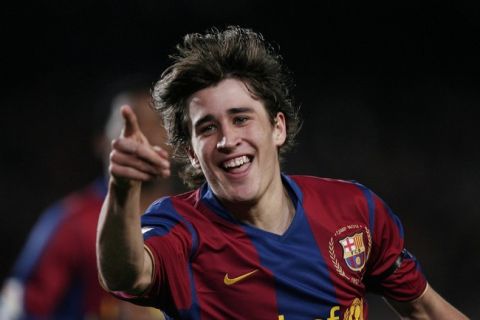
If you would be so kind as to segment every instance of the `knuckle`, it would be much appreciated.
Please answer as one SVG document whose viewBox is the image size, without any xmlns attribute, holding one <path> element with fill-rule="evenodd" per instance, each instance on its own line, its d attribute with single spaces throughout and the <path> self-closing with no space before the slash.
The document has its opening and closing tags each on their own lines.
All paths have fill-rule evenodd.
<svg viewBox="0 0 480 320">
<path fill-rule="evenodd" d="M 118 166 L 114 164 L 110 164 L 109 167 L 109 172 L 113 175 L 119 175 L 121 174 L 120 170 L 121 171 Z"/>
</svg>

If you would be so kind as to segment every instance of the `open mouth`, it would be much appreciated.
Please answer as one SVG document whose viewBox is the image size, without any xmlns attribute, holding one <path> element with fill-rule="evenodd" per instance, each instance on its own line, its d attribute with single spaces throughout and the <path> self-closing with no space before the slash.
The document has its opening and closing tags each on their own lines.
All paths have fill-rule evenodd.
<svg viewBox="0 0 480 320">
<path fill-rule="evenodd" d="M 222 168 L 227 171 L 232 171 L 245 167 L 250 163 L 251 163 L 252 159 L 251 157 L 244 155 L 239 157 L 228 160 L 222 163 Z"/>
</svg>

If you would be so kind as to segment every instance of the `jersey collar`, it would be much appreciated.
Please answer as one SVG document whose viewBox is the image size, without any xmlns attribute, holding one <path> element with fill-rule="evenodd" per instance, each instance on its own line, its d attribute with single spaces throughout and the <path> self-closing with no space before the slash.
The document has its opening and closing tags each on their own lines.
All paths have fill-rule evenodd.
<svg viewBox="0 0 480 320">
<path fill-rule="evenodd" d="M 220 202 L 213 192 L 209 185 L 205 182 L 200 189 L 200 200 L 209 208 L 215 213 L 225 219 L 233 223 L 239 224 L 240 222 L 230 213 L 226 209 Z M 294 181 L 294 180 L 287 175 L 281 172 L 282 183 L 286 188 L 296 210 L 297 212 L 299 207 L 302 204 L 303 196 L 299 187 Z"/>
</svg>

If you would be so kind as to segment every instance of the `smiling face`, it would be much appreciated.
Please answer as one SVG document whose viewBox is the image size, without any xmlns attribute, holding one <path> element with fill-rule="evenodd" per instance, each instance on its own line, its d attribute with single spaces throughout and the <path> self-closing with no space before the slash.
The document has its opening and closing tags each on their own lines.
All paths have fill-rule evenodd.
<svg viewBox="0 0 480 320">
<path fill-rule="evenodd" d="M 189 99 L 187 104 L 189 113 L 191 136 L 191 147 L 189 155 L 193 165 L 201 168 L 213 192 L 224 204 L 235 203 L 255 204 L 267 194 L 281 189 L 281 182 L 278 149 L 285 141 L 286 137 L 285 117 L 282 113 L 277 113 L 273 125 L 261 100 L 256 99 L 248 89 L 245 83 L 237 79 L 227 78 L 216 85 L 196 92 Z"/>
</svg>

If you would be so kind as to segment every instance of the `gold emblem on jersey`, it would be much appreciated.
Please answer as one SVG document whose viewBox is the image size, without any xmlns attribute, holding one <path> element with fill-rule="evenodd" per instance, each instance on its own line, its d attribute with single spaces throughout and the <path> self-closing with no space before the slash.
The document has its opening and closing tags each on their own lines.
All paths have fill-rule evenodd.
<svg viewBox="0 0 480 320">
<path fill-rule="evenodd" d="M 259 270 L 257 269 L 256 269 L 252 271 L 234 278 L 229 278 L 228 272 L 227 274 L 225 274 L 224 280 L 224 284 L 229 286 L 234 284 L 245 279 L 253 274 Z"/>
<path fill-rule="evenodd" d="M 354 234 L 353 236 L 348 236 L 340 240 L 339 241 L 342 246 L 343 250 L 343 256 L 346 263 L 349 268 L 354 271 L 361 271 L 365 264 L 366 253 L 365 247 L 363 241 L 363 232 Z"/>
<path fill-rule="evenodd" d="M 344 320 L 362 320 L 364 319 L 363 314 L 363 299 L 355 298 L 344 314 Z"/>
<path fill-rule="evenodd" d="M 329 255 L 333 265 L 338 274 L 353 283 L 358 285 L 363 277 L 363 270 L 370 254 L 372 242 L 369 229 L 363 225 L 352 224 L 338 229 L 330 239 L 329 244 Z M 338 259 L 335 251 L 340 246 L 343 253 L 343 259 Z M 354 273 L 347 273 L 344 269 L 345 264 Z M 366 238 L 366 244 L 365 246 L 364 238 Z"/>
</svg>

